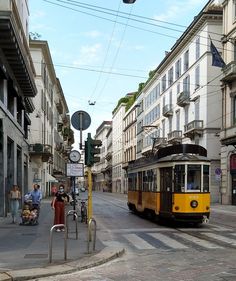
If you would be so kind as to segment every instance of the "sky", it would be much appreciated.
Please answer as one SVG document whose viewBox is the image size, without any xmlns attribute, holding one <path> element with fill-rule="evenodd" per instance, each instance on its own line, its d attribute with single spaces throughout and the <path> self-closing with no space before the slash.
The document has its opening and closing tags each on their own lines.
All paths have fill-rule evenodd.
<svg viewBox="0 0 236 281">
<path fill-rule="evenodd" d="M 98 127 L 105 121 L 112 121 L 112 112 L 120 99 L 128 93 L 137 91 L 139 84 L 147 80 L 149 72 L 157 67 L 164 57 L 166 51 L 169 51 L 183 32 L 208 1 L 204 0 L 138 0 L 133 4 L 124 4 L 122 0 L 85 0 L 81 2 L 77 0 L 29 0 L 30 18 L 29 31 L 40 35 L 39 39 L 47 41 L 49 46 L 56 74 L 60 81 L 69 110 L 70 117 L 77 111 L 86 111 L 91 118 L 91 124 L 83 133 L 83 142 L 89 133 L 94 136 Z M 74 149 L 79 149 L 80 132 L 74 129 L 75 135 Z"/>
</svg>

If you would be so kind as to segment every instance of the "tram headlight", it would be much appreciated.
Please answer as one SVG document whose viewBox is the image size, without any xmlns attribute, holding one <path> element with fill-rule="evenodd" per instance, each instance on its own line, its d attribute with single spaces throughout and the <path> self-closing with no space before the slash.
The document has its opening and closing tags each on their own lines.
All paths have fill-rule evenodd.
<svg viewBox="0 0 236 281">
<path fill-rule="evenodd" d="M 198 202 L 196 200 L 192 200 L 190 203 L 190 205 L 192 208 L 196 208 L 198 206 Z"/>
</svg>

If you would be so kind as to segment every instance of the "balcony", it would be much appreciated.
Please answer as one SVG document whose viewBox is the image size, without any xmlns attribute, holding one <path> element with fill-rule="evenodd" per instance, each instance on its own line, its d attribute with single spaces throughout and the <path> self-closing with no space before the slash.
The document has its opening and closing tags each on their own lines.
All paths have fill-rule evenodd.
<svg viewBox="0 0 236 281">
<path fill-rule="evenodd" d="M 193 121 L 192 121 L 186 125 L 184 127 L 184 135 L 185 137 L 189 137 L 190 139 L 194 139 L 195 136 L 202 136 L 203 132 L 203 120 L 195 120 Z"/>
<path fill-rule="evenodd" d="M 182 143 L 182 131 L 180 130 L 175 130 L 173 131 L 169 133 L 168 133 L 167 137 L 168 143 L 174 144 L 178 144 Z"/>
<path fill-rule="evenodd" d="M 42 161 L 44 162 L 48 162 L 53 156 L 52 151 L 52 147 L 51 145 L 47 145 L 38 143 L 34 144 L 29 145 L 29 153 L 32 157 L 32 155 L 42 156 Z"/>
<path fill-rule="evenodd" d="M 173 116 L 173 112 L 172 108 L 173 108 L 172 104 L 168 104 L 164 106 L 162 110 L 163 114 L 163 116 L 168 117 Z"/>
<path fill-rule="evenodd" d="M 8 1 L 4 0 L 6 1 L 1 1 L 0 29 L 1 34 L 0 39 L 0 46 L 1 52 L 4 56 L 7 62 L 11 69 L 11 72 L 14 76 L 22 92 L 25 97 L 35 97 L 37 93 L 37 89 L 35 84 L 34 75 L 32 69 L 32 65 L 29 58 L 28 54 L 29 52 L 27 42 L 23 31 L 16 14 L 14 9 L 11 10 L 12 4 L 13 1 Z M 3 65 L 1 61 L 1 70 L 2 74 L 6 75 L 6 65 Z"/>
<path fill-rule="evenodd" d="M 185 106 L 190 104 L 190 97 L 189 92 L 182 91 L 184 92 L 179 93 L 177 97 L 177 105 L 182 107 L 186 107 Z"/>
<path fill-rule="evenodd" d="M 222 82 L 229 83 L 236 79 L 236 61 L 233 61 L 231 62 L 224 67 L 223 68 L 222 70 L 223 74 L 223 78 L 221 80 Z"/>
<path fill-rule="evenodd" d="M 168 145 L 167 138 L 163 138 L 159 137 L 158 138 L 154 138 L 153 141 L 153 148 L 157 148 L 166 147 L 164 146 Z"/>
</svg>

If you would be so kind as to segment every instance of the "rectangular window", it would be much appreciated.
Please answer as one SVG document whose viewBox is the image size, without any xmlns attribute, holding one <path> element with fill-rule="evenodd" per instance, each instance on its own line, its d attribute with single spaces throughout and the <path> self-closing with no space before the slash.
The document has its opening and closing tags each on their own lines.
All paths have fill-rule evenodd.
<svg viewBox="0 0 236 281">
<path fill-rule="evenodd" d="M 185 112 L 185 124 L 183 125 L 187 125 L 188 123 L 188 119 L 189 107 L 186 107 L 184 108 Z"/>
<path fill-rule="evenodd" d="M 199 120 L 200 116 L 200 111 L 199 113 L 200 107 L 199 105 L 200 103 L 198 98 L 195 102 L 194 107 L 195 105 L 195 120 Z"/>
<path fill-rule="evenodd" d="M 188 165 L 187 168 L 187 190 L 192 191 L 200 191 L 201 189 L 201 165 Z"/>
<path fill-rule="evenodd" d="M 185 190 L 185 165 L 176 165 L 175 167 L 175 171 L 174 175 L 175 173 L 174 184 L 174 191 L 176 192 L 180 192 Z"/>
<path fill-rule="evenodd" d="M 171 67 L 168 72 L 168 86 L 171 86 L 173 82 L 173 67 Z"/>
<path fill-rule="evenodd" d="M 203 165 L 203 192 L 209 192 L 209 166 L 207 165 Z"/>
<path fill-rule="evenodd" d="M 165 119 L 163 119 L 162 122 L 162 136 L 164 139 L 165 135 Z"/>
<path fill-rule="evenodd" d="M 183 79 L 183 91 L 188 95 L 190 95 L 190 76 L 189 75 Z"/>
<path fill-rule="evenodd" d="M 187 50 L 184 54 L 184 71 L 187 71 L 189 67 L 189 50 Z"/>
<path fill-rule="evenodd" d="M 198 87 L 199 89 L 200 83 L 200 66 L 198 65 L 195 69 L 195 91 Z"/>
<path fill-rule="evenodd" d="M 166 76 L 165 74 L 162 78 L 162 91 L 163 93 L 166 89 Z"/>
<path fill-rule="evenodd" d="M 178 79 L 181 75 L 181 57 L 175 64 L 175 79 Z"/>
<path fill-rule="evenodd" d="M 176 112 L 176 130 L 180 130 L 180 110 L 179 110 L 177 111 Z"/>
<path fill-rule="evenodd" d="M 195 56 L 196 54 L 196 60 L 198 60 L 200 56 L 200 37 L 197 37 L 196 40 L 196 45 L 195 45 L 196 47 L 196 51 Z"/>
</svg>

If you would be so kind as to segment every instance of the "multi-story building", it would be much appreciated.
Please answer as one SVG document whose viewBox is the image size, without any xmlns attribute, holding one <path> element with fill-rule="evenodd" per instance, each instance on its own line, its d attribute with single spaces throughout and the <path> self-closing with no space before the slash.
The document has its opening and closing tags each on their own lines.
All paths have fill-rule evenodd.
<svg viewBox="0 0 236 281">
<path fill-rule="evenodd" d="M 140 105 L 136 103 L 133 103 L 133 104 L 125 113 L 123 120 L 124 125 L 123 134 L 123 142 L 124 140 L 123 149 L 124 149 L 123 162 L 122 167 L 125 172 L 125 176 L 122 184 L 124 189 L 124 193 L 128 193 L 128 182 L 127 171 L 129 162 L 135 160 L 136 158 L 136 149 L 137 145 L 136 132 L 137 125 L 136 124 L 136 117 L 137 109 Z"/>
<path fill-rule="evenodd" d="M 114 110 L 112 118 L 112 123 L 113 127 L 112 134 L 112 147 L 113 151 L 112 156 L 112 192 L 123 193 L 124 193 L 124 187 L 122 184 L 124 181 L 125 176 L 125 172 L 122 168 L 123 160 L 123 153 L 124 149 L 123 140 L 123 120 L 125 113 L 126 103 L 122 102 L 121 102 L 115 110 Z"/>
<path fill-rule="evenodd" d="M 107 165 L 105 169 L 105 178 L 106 184 L 105 191 L 110 192 L 112 192 L 112 156 L 113 152 L 112 143 L 112 124 L 110 128 L 108 131 L 106 136 L 107 142 L 107 153 L 105 157 L 106 159 Z"/>
<path fill-rule="evenodd" d="M 38 93 L 34 99 L 35 107 L 35 111 L 30 115 L 31 119 L 30 136 L 30 167 L 29 178 L 31 183 L 38 183 L 41 187 L 43 195 L 50 195 L 51 186 L 59 181 L 67 181 L 65 173 L 65 164 L 67 161 L 67 150 L 71 149 L 70 145 L 73 140 L 73 135 L 71 135 L 70 122 L 70 118 L 68 114 L 68 109 L 59 80 L 57 79 L 50 53 L 49 47 L 47 41 L 35 40 L 30 40 L 30 49 L 36 72 L 36 82 Z M 60 178 L 55 177 L 60 176 Z"/>
<path fill-rule="evenodd" d="M 223 68 L 222 83 L 222 128 L 220 136 L 222 146 L 221 149 L 221 168 L 218 172 L 218 175 L 221 180 L 221 202 L 224 204 L 231 204 L 236 205 L 236 151 L 235 147 L 236 143 L 236 71 L 236 58 L 235 54 L 236 46 L 235 40 L 236 36 L 236 2 L 233 0 L 223 1 L 223 35 L 222 39 L 223 49 L 223 57 L 226 64 Z"/>
<path fill-rule="evenodd" d="M 34 111 L 34 105 L 31 98 L 35 97 L 37 91 L 34 79 L 34 68 L 29 51 L 28 32 L 29 9 L 27 0 L 18 1 L 14 0 L 0 0 L 0 162 L 1 166 L 0 177 L 0 216 L 5 216 L 9 210 L 8 194 L 13 184 L 18 184 L 23 194 L 28 190 L 28 167 L 29 163 L 28 146 L 28 127 L 31 121 L 28 114 Z"/>
<path fill-rule="evenodd" d="M 208 2 L 167 54 L 156 69 L 154 77 L 147 84 L 143 90 L 143 121 L 138 118 L 137 129 L 137 134 L 142 130 L 143 142 L 142 154 L 148 155 L 150 151 L 155 152 L 156 149 L 174 143 L 187 143 L 198 144 L 206 148 L 212 164 L 211 185 L 211 195 L 212 202 L 219 202 L 219 182 L 215 175 L 215 170 L 219 169 L 220 165 L 220 145 L 219 134 L 221 126 L 221 117 L 222 113 L 221 100 L 220 81 L 221 71 L 219 67 L 212 66 L 212 55 L 210 51 L 210 44 L 209 35 L 218 48 L 221 37 L 222 23 L 222 7 L 215 4 L 215 1 L 208 1 Z M 139 152 L 141 140 L 138 138 L 138 148 L 137 152 Z"/>
<path fill-rule="evenodd" d="M 97 140 L 101 140 L 102 144 L 100 148 L 100 152 L 99 156 L 100 158 L 100 162 L 95 163 L 95 164 L 92 169 L 93 179 L 93 188 L 100 191 L 104 190 L 105 191 L 107 187 L 107 180 L 106 176 L 107 160 L 106 161 L 107 149 L 108 146 L 107 141 L 107 134 L 110 129 L 112 125 L 112 121 L 103 121 L 101 125 L 97 128 L 95 138 Z"/>
</svg>

